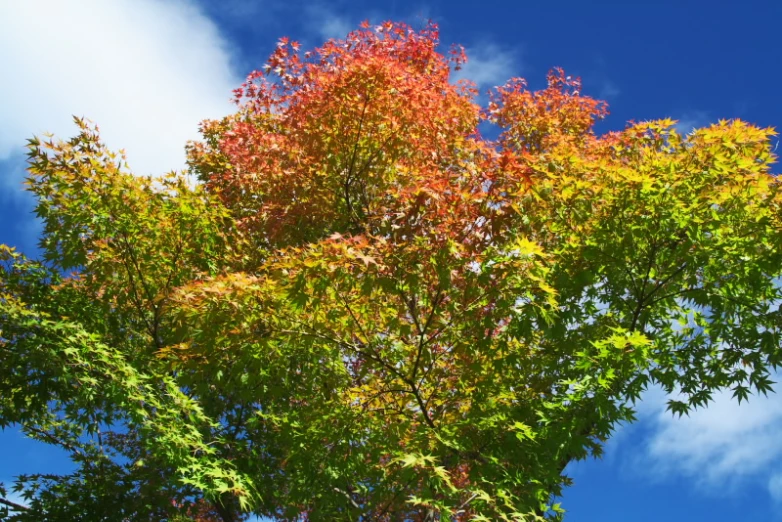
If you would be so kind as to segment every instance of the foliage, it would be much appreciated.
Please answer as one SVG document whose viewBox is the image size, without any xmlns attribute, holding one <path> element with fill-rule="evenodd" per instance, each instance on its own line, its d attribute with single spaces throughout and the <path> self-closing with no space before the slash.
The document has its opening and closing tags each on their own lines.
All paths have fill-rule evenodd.
<svg viewBox="0 0 782 522">
<path fill-rule="evenodd" d="M 221 120 L 203 122 L 203 142 L 189 144 L 190 176 L 133 177 L 121 156 L 105 150 L 94 127 L 78 119 L 79 134 L 68 142 L 31 139 L 28 189 L 38 198 L 37 214 L 45 223 L 39 262 L 3 246 L 0 279 L 0 425 L 19 425 L 29 437 L 62 447 L 73 457 L 73 474 L 20 477 L 16 485 L 30 508 L 10 507 L 9 520 L 239 520 L 251 512 L 282 520 L 558 520 L 567 463 L 597 454 L 618 423 L 634 420 L 633 404 L 652 383 L 673 394 L 668 407 L 678 415 L 708 404 L 714 392 L 729 387 L 739 401 L 772 390 L 771 373 L 780 364 L 778 286 L 782 258 L 779 184 L 770 171 L 772 130 L 726 120 L 683 136 L 672 119 L 632 124 L 622 131 L 596 134 L 593 125 L 608 113 L 605 104 L 580 94 L 580 81 L 553 69 L 544 90 L 532 91 L 518 78 L 493 91 L 487 108 L 481 109 L 473 84 L 450 80 L 465 58 L 459 47 L 442 56 L 434 24 L 416 32 L 402 23 L 363 28 L 305 54 L 294 41 L 281 40 L 263 72 L 253 73 L 236 93 L 238 112 Z M 499 128 L 497 140 L 484 139 L 477 130 L 483 122 Z"/>
</svg>

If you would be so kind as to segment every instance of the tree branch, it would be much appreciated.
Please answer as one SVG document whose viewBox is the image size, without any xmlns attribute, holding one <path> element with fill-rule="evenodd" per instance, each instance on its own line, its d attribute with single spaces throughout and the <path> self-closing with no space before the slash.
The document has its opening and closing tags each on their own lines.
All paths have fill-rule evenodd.
<svg viewBox="0 0 782 522">
<path fill-rule="evenodd" d="M 85 455 L 81 450 L 70 443 L 59 438 L 51 434 L 46 431 L 28 425 L 24 425 L 22 429 L 27 430 L 40 436 L 47 439 L 53 443 L 56 444 L 69 451 L 83 457 Z"/>
<path fill-rule="evenodd" d="M 0 496 L 0 504 L 5 505 L 11 508 L 16 511 L 28 511 L 30 508 L 21 504 L 14 502 Z"/>
</svg>

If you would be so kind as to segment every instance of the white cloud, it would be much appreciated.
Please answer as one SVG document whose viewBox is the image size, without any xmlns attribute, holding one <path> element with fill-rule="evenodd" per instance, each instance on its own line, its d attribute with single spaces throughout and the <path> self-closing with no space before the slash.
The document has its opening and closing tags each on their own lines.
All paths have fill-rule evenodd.
<svg viewBox="0 0 782 522">
<path fill-rule="evenodd" d="M 338 16 L 327 16 L 322 19 L 319 25 L 319 32 L 324 39 L 339 38 L 345 38 L 350 31 L 354 29 L 353 25 L 351 24 L 345 19 Z"/>
<path fill-rule="evenodd" d="M 0 205 L 13 204 L 19 204 L 27 200 L 29 195 L 23 191 L 23 185 L 26 172 L 26 163 L 22 156 L 15 156 L 4 161 L 0 158 Z M 2 123 L 0 120 L 0 127 Z"/>
<path fill-rule="evenodd" d="M 677 123 L 674 127 L 679 134 L 685 135 L 691 133 L 695 128 L 699 128 L 709 124 L 709 114 L 703 111 L 694 111 L 685 113 L 679 118 Z"/>
<path fill-rule="evenodd" d="M 504 49 L 493 43 L 483 43 L 465 48 L 468 60 L 453 76 L 454 81 L 465 79 L 475 82 L 481 91 L 504 84 L 512 77 L 516 77 L 521 73 L 516 54 L 511 51 Z"/>
<path fill-rule="evenodd" d="M 311 4 L 306 8 L 306 12 L 308 19 L 307 24 L 310 28 L 312 32 L 316 33 L 323 41 L 314 42 L 315 46 L 319 46 L 325 41 L 331 39 L 344 39 L 350 31 L 358 28 L 358 24 L 353 24 L 344 16 L 332 11 L 320 4 Z"/>
<path fill-rule="evenodd" d="M 687 477 L 705 489 L 720 492 L 725 488 L 738 487 L 760 480 L 769 484 L 769 491 L 782 499 L 782 475 L 774 474 L 782 461 L 782 398 L 778 395 L 752 396 L 748 403 L 738 404 L 729 390 L 715 394 L 714 402 L 707 407 L 680 418 L 665 410 L 666 396 L 659 390 L 651 390 L 639 410 L 642 422 L 650 431 L 645 441 L 643 453 L 636 463 L 654 479 L 676 474 Z"/>
<path fill-rule="evenodd" d="M 598 98 L 602 100 L 607 100 L 615 98 L 621 94 L 621 91 L 617 85 L 610 80 L 604 78 L 600 83 L 600 88 L 598 92 Z"/>
<path fill-rule="evenodd" d="M 12 243 L 23 251 L 29 254 L 33 252 L 36 242 L 42 231 L 43 225 L 41 221 L 33 218 L 33 211 L 35 200 L 32 194 L 24 190 L 23 181 L 26 173 L 25 169 L 26 165 L 22 157 L 15 157 L 10 161 L 0 161 L 0 208 L 16 218 L 4 221 L 2 226 L 3 232 L 0 236 L 0 242 Z"/>
<path fill-rule="evenodd" d="M 769 492 L 774 500 L 778 502 L 782 502 L 782 473 L 776 473 L 771 476 L 768 484 Z"/>
<path fill-rule="evenodd" d="M 465 48 L 468 60 L 459 71 L 455 72 L 452 76 L 453 81 L 464 79 L 472 80 L 483 91 L 492 87 L 502 85 L 509 79 L 520 74 L 521 70 L 516 52 L 503 48 L 493 42 L 483 42 Z M 306 24 L 312 33 L 316 34 L 324 40 L 335 38 L 344 38 L 351 31 L 359 28 L 359 22 L 365 19 L 372 24 L 377 24 L 390 18 L 381 12 L 371 11 L 360 20 L 354 20 L 329 8 L 325 4 L 315 3 L 309 5 L 306 9 Z M 419 13 L 415 16 L 406 17 L 412 27 L 423 26 L 429 18 Z M 448 47 L 441 47 L 441 52 L 446 52 Z M 323 42 L 311 42 L 315 45 L 319 45 Z"/>
<path fill-rule="evenodd" d="M 62 139 L 74 135 L 71 114 L 89 118 L 99 125 L 103 138 L 111 149 L 126 149 L 131 168 L 138 174 L 156 174 L 184 167 L 184 143 L 198 137 L 197 126 L 201 119 L 219 117 L 231 111 L 231 91 L 242 81 L 232 71 L 229 49 L 214 23 L 191 0 L 26 0 L 0 2 L 0 78 L 0 115 L 0 161 L 22 153 L 25 140 L 32 135 L 50 131 Z"/>
</svg>

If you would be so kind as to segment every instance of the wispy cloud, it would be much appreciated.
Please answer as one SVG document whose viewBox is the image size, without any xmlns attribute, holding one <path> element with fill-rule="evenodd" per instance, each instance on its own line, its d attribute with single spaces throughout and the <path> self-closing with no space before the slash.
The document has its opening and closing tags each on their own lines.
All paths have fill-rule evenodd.
<svg viewBox="0 0 782 522">
<path fill-rule="evenodd" d="M 621 90 L 619 88 L 616 84 L 607 78 L 603 78 L 600 82 L 600 85 L 598 93 L 598 98 L 602 100 L 610 100 L 615 98 L 621 94 Z"/>
<path fill-rule="evenodd" d="M 687 477 L 706 491 L 723 492 L 727 488 L 737 488 L 759 481 L 767 483 L 770 493 L 782 500 L 782 475 L 777 472 L 782 461 L 782 401 L 777 394 L 751 397 L 749 402 L 739 405 L 729 390 L 715 394 L 715 401 L 706 408 L 693 412 L 687 417 L 677 418 L 665 409 L 666 396 L 659 390 L 651 390 L 642 404 L 640 414 L 646 433 L 642 452 L 636 462 L 653 480 L 675 475 Z"/>
<path fill-rule="evenodd" d="M 453 80 L 470 79 L 483 91 L 492 87 L 504 84 L 509 78 L 520 75 L 522 71 L 518 51 L 505 48 L 487 41 L 464 47 L 469 61 L 453 74 Z M 307 20 L 306 24 L 310 31 L 325 40 L 332 38 L 343 38 L 351 31 L 357 28 L 360 22 L 365 18 L 372 23 L 379 23 L 389 18 L 382 11 L 370 11 L 361 19 L 353 19 L 344 13 L 324 4 L 316 3 L 308 6 L 305 11 Z M 403 18 L 414 27 L 423 26 L 426 22 L 426 18 L 418 12 L 414 15 Z M 316 46 L 321 42 L 315 42 Z"/>
<path fill-rule="evenodd" d="M 27 254 L 34 253 L 37 239 L 42 231 L 42 224 L 40 220 L 34 219 L 35 200 L 32 194 L 23 190 L 23 182 L 26 172 L 26 162 L 22 156 L 13 156 L 6 161 L 0 160 L 0 217 L 4 213 L 15 218 L 3 220 L 1 242 L 20 248 Z"/>
<path fill-rule="evenodd" d="M 610 63 L 602 53 L 594 53 L 588 60 L 583 72 L 579 74 L 583 80 L 584 93 L 597 99 L 611 102 L 621 95 L 621 89 L 615 80 L 617 73 L 615 69 L 611 67 Z M 573 71 L 566 71 L 570 73 Z"/>
<path fill-rule="evenodd" d="M 329 8 L 322 4 L 311 4 L 306 7 L 307 25 L 310 30 L 324 41 L 333 38 L 345 38 L 349 32 L 357 28 L 358 22 L 355 23 L 345 15 Z M 322 42 L 315 42 L 318 45 Z"/>
<path fill-rule="evenodd" d="M 104 139 L 111 148 L 125 148 L 132 168 L 139 174 L 159 173 L 184 167 L 184 143 L 197 136 L 198 122 L 207 117 L 219 117 L 229 112 L 231 91 L 241 81 L 233 72 L 228 47 L 214 23 L 191 0 L 80 0 L 74 3 L 51 0 L 0 2 L 0 75 L 3 79 L 0 85 L 0 160 L 22 153 L 25 139 L 34 134 L 50 131 L 64 138 L 74 134 L 71 114 L 88 117 L 100 126 Z"/>
<path fill-rule="evenodd" d="M 454 75 L 454 80 L 466 79 L 474 81 L 481 91 L 503 84 L 512 77 L 518 76 L 523 72 L 519 61 L 518 52 L 503 48 L 491 42 L 485 42 L 465 47 L 468 60 Z"/>
<path fill-rule="evenodd" d="M 770 477 L 768 484 L 769 493 L 776 502 L 782 503 L 782 473 L 775 473 Z"/>
<path fill-rule="evenodd" d="M 709 114 L 704 111 L 691 111 L 683 113 L 678 119 L 678 123 L 674 126 L 679 134 L 689 134 L 696 128 L 703 127 L 709 123 Z"/>
</svg>

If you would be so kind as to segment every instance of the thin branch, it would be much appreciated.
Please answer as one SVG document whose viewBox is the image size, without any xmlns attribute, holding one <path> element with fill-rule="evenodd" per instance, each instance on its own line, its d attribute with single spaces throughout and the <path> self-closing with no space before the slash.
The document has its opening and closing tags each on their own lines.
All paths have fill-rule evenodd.
<svg viewBox="0 0 782 522">
<path fill-rule="evenodd" d="M 334 487 L 333 490 L 334 491 L 341 494 L 345 496 L 348 501 L 351 505 L 353 507 L 357 509 L 361 509 L 358 503 L 351 497 L 349 493 L 337 487 Z"/>
<path fill-rule="evenodd" d="M 14 502 L 0 496 L 0 503 L 9 507 L 17 511 L 28 511 L 30 508 L 21 504 Z"/>
<path fill-rule="evenodd" d="M 369 96 L 367 96 L 364 104 L 362 110 L 357 131 L 350 162 L 343 186 L 345 201 L 349 215 L 351 220 L 355 220 L 359 217 L 353 207 L 350 195 L 350 187 L 353 181 L 353 177 L 358 151 L 358 147 L 363 129 L 364 121 L 367 108 L 370 102 Z"/>
<path fill-rule="evenodd" d="M 126 250 L 132 262 L 137 274 L 138 279 L 149 303 L 152 307 L 153 319 L 153 324 L 151 325 L 145 320 L 147 323 L 156 348 L 160 349 L 162 346 L 159 336 L 159 320 L 160 320 L 158 307 L 154 301 L 154 296 L 147 284 L 133 249 L 130 244 L 129 239 L 126 233 L 122 231 L 121 236 L 125 245 Z M 133 280 L 128 268 L 129 275 L 132 283 Z M 138 311 L 143 315 L 143 308 Z"/>
<path fill-rule="evenodd" d="M 437 431 L 437 428 L 433 421 L 428 413 L 426 405 L 423 400 L 418 389 L 415 385 L 411 383 L 413 390 L 413 394 L 418 404 L 425 422 L 432 430 Z"/>
<path fill-rule="evenodd" d="M 647 297 L 645 294 L 646 290 L 646 286 L 649 281 L 649 278 L 657 257 L 658 246 L 656 241 L 652 243 L 652 249 L 649 256 L 646 273 L 643 280 L 639 294 L 637 295 L 637 299 L 639 303 L 643 303 Z"/>
<path fill-rule="evenodd" d="M 457 508 L 457 512 L 462 510 L 471 502 L 478 496 L 478 493 L 474 493 Z"/>
<path fill-rule="evenodd" d="M 436 311 L 441 301 L 442 293 L 442 289 L 438 287 L 437 293 L 432 303 L 430 312 L 425 324 L 421 329 L 419 326 L 419 342 L 415 361 L 410 378 L 411 381 L 415 381 L 424 348 L 429 342 L 425 339 L 426 333 L 430 327 Z"/>
<path fill-rule="evenodd" d="M 369 339 L 368 335 L 362 326 L 360 322 L 354 313 L 347 300 L 342 294 L 336 287 L 337 286 L 332 286 L 336 294 L 340 297 L 346 310 L 355 324 L 358 330 L 361 334 L 365 341 L 368 341 Z"/>
<path fill-rule="evenodd" d="M 682 273 L 687 267 L 687 263 L 684 263 L 667 277 L 658 283 L 655 287 L 645 299 L 654 296 L 655 293 L 663 287 L 671 280 Z"/>
<path fill-rule="evenodd" d="M 377 520 L 380 520 L 389 510 L 399 497 L 402 492 L 407 490 L 417 477 L 413 476 L 402 488 L 399 488 L 383 509 L 380 512 L 376 517 Z"/>
<path fill-rule="evenodd" d="M 420 337 L 424 335 L 423 330 L 418 319 L 417 306 L 417 300 L 415 294 L 408 299 L 406 295 L 402 289 L 397 287 L 397 292 L 402 300 L 406 306 L 416 328 L 416 332 Z"/>
<path fill-rule="evenodd" d="M 24 425 L 22 429 L 29 431 L 49 440 L 50 441 L 58 445 L 71 452 L 83 457 L 84 453 L 78 448 L 70 443 L 59 438 L 43 430 L 28 425 Z"/>
<path fill-rule="evenodd" d="M 668 298 L 686 294 L 695 291 L 703 289 L 697 287 L 690 287 L 677 291 L 668 293 L 658 297 L 647 303 L 647 306 L 651 306 L 655 304 Z"/>
<path fill-rule="evenodd" d="M 154 296 L 144 280 L 143 273 L 141 269 L 135 254 L 134 250 L 131 246 L 126 232 L 121 232 L 121 236 L 134 267 L 138 276 L 140 282 L 148 301 L 151 303 L 154 298 Z"/>
<path fill-rule="evenodd" d="M 128 274 L 131 290 L 131 298 L 137 309 L 137 310 L 146 326 L 150 335 L 154 337 L 154 327 L 148 320 L 145 313 L 145 308 L 141 300 L 135 281 L 132 268 L 129 265 L 128 260 L 123 257 L 123 263 Z"/>
</svg>

